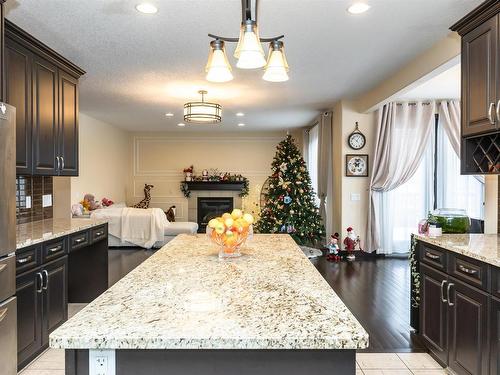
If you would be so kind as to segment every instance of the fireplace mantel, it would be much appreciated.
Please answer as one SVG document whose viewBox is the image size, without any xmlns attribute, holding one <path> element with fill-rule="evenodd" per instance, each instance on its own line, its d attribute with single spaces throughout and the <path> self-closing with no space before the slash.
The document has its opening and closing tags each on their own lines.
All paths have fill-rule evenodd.
<svg viewBox="0 0 500 375">
<path fill-rule="evenodd" d="M 241 191 L 244 186 L 244 182 L 230 181 L 188 181 L 184 183 L 186 183 L 190 191 L 200 190 L 205 191 Z"/>
</svg>

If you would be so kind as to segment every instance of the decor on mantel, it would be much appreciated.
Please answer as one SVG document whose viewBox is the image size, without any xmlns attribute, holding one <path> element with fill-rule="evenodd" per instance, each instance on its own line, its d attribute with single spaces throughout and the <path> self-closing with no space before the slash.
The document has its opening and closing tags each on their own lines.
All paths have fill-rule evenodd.
<svg viewBox="0 0 500 375">
<path fill-rule="evenodd" d="M 193 169 L 194 168 L 192 164 L 190 167 L 184 169 L 183 172 L 185 176 L 185 181 L 192 181 Z"/>
<path fill-rule="evenodd" d="M 216 169 L 203 170 L 201 177 L 193 174 L 193 166 L 191 166 L 191 172 L 190 179 L 181 182 L 180 187 L 181 191 L 186 198 L 189 198 L 191 194 L 191 188 L 195 188 L 197 190 L 236 190 L 240 191 L 239 196 L 244 197 L 248 196 L 249 192 L 249 179 L 239 174 L 233 174 L 226 172 L 220 172 Z"/>
<path fill-rule="evenodd" d="M 223 37 L 212 34 L 207 35 L 215 40 L 210 41 L 210 49 L 208 61 L 206 67 L 206 80 L 213 82 L 227 82 L 233 80 L 232 69 L 227 58 L 225 48 L 225 42 L 234 43 L 238 43 L 233 56 L 238 59 L 236 66 L 241 69 L 256 69 L 265 67 L 264 80 L 272 82 L 283 82 L 289 79 L 288 74 L 289 68 L 284 51 L 284 45 L 281 39 L 285 37 L 282 35 L 270 38 L 260 38 L 257 21 L 258 0 L 255 0 L 252 5 L 252 0 L 242 0 L 242 20 L 239 38 L 235 38 Z M 264 51 L 261 43 L 269 42 L 269 54 L 266 62 Z"/>
<path fill-rule="evenodd" d="M 211 124 L 220 123 L 222 120 L 222 105 L 215 103 L 205 102 L 205 96 L 208 92 L 205 90 L 199 90 L 198 92 L 201 96 L 201 102 L 188 102 L 184 104 L 184 122 L 207 124 Z"/>
<path fill-rule="evenodd" d="M 241 256 L 240 250 L 242 245 L 253 235 L 253 228 L 252 226 L 254 219 L 252 215 L 248 213 L 244 213 L 241 209 L 235 209 L 230 213 L 225 213 L 220 217 L 211 219 L 207 225 L 206 232 L 211 241 L 220 246 L 219 259 L 232 258 Z"/>
</svg>

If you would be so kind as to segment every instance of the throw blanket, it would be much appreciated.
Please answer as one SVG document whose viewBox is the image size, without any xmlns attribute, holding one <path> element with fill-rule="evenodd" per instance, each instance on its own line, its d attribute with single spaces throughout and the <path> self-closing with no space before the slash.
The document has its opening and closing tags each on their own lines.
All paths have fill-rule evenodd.
<svg viewBox="0 0 500 375">
<path fill-rule="evenodd" d="M 110 234 L 122 240 L 144 248 L 151 248 L 156 242 L 164 240 L 164 234 L 165 228 L 169 223 L 164 212 L 158 208 L 141 209 L 128 207 L 120 207 L 116 208 L 110 208 L 94 210 L 91 214 L 91 218 L 108 220 L 108 230 Z"/>
</svg>

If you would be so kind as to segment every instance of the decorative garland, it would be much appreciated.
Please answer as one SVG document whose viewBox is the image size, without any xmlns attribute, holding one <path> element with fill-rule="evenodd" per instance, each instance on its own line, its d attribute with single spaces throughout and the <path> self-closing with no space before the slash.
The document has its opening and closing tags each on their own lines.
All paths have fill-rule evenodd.
<svg viewBox="0 0 500 375">
<path fill-rule="evenodd" d="M 417 257 L 417 240 L 413 234 L 411 236 L 411 244 L 409 256 L 411 276 L 411 279 L 415 287 L 412 292 L 411 299 L 411 306 L 415 308 L 420 306 L 420 274 L 417 268 L 418 264 Z"/>
<path fill-rule="evenodd" d="M 235 175 L 225 174 L 223 177 L 215 176 L 214 175 L 210 176 L 208 182 L 242 182 L 243 185 L 239 194 L 238 193 L 239 197 L 245 197 L 249 195 L 249 179 L 241 175 Z M 186 198 L 189 198 L 191 194 L 187 182 L 183 181 L 180 185 L 180 189 L 183 194 Z M 193 181 L 197 182 L 200 181 L 204 181 L 200 177 L 196 176 Z"/>
</svg>

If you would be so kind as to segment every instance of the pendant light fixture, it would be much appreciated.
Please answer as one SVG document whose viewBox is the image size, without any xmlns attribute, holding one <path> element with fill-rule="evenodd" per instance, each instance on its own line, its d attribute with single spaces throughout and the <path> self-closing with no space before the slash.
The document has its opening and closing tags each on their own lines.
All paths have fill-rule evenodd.
<svg viewBox="0 0 500 375">
<path fill-rule="evenodd" d="M 204 97 L 208 92 L 204 90 L 197 91 L 201 96 L 201 102 L 189 102 L 184 105 L 184 121 L 192 123 L 209 124 L 220 123 L 222 119 L 222 108 L 220 104 L 214 103 L 205 102 Z"/>
<path fill-rule="evenodd" d="M 272 82 L 283 82 L 289 80 L 288 74 L 289 68 L 284 52 L 284 45 L 282 41 L 277 40 L 271 42 L 270 45 L 268 58 L 265 72 L 263 76 L 264 80 Z"/>
<path fill-rule="evenodd" d="M 207 35 L 214 39 L 210 44 L 211 47 L 208 62 L 206 68 L 207 73 L 206 80 L 213 82 L 226 82 L 232 79 L 231 67 L 227 59 L 223 42 L 238 43 L 233 56 L 238 59 L 236 66 L 241 69 L 256 69 L 265 67 L 266 72 L 262 79 L 273 82 L 282 82 L 288 80 L 288 73 L 289 69 L 284 52 L 283 43 L 279 40 L 285 37 L 282 35 L 272 38 L 260 38 L 257 21 L 257 16 L 258 0 L 242 0 L 242 20 L 239 38 L 231 38 L 223 37 L 212 34 Z M 269 41 L 270 45 L 268 60 L 266 61 L 264 50 L 261 43 Z"/>
</svg>

